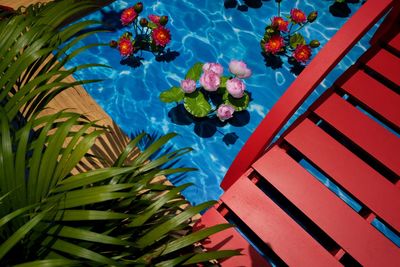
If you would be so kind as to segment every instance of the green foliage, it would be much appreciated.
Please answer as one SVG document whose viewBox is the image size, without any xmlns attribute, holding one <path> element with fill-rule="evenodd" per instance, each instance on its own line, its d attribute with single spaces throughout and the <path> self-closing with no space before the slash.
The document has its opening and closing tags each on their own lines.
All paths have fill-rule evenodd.
<svg viewBox="0 0 400 267">
<path fill-rule="evenodd" d="M 187 73 L 185 77 L 185 79 L 190 79 L 195 81 L 199 80 L 200 77 L 202 72 L 203 63 L 199 62 L 196 62 L 192 67 Z"/>
<path fill-rule="evenodd" d="M 293 49 L 297 47 L 299 45 L 305 45 L 306 43 L 305 39 L 304 38 L 301 34 L 297 33 L 293 35 L 290 38 L 290 45 Z"/>
<path fill-rule="evenodd" d="M 204 117 L 208 115 L 208 114 L 211 110 L 211 106 L 207 100 L 201 92 L 197 91 L 194 92 L 190 94 L 189 94 L 184 97 L 184 106 L 187 111 L 191 114 L 196 117 Z"/>
<path fill-rule="evenodd" d="M 180 87 L 173 86 L 168 90 L 165 91 L 160 94 L 160 100 L 165 103 L 175 102 L 179 102 L 183 100 L 185 94 Z"/>
<path fill-rule="evenodd" d="M 204 252 L 195 248 L 194 244 L 212 234 L 225 229 L 231 225 L 220 225 L 193 233 L 191 225 L 193 216 L 214 203 L 208 202 L 190 208 L 179 192 L 189 185 L 176 187 L 155 181 L 155 177 L 194 170 L 190 168 L 163 168 L 167 164 L 173 162 L 192 149 L 185 149 L 164 153 L 156 153 L 176 135 L 168 134 L 156 140 L 142 152 L 135 147 L 146 135 L 142 134 L 130 142 L 114 161 L 104 168 L 93 165 L 86 165 L 86 171 L 73 171 L 87 162 L 95 141 L 105 130 L 79 114 L 63 111 L 48 115 L 39 114 L 57 94 L 76 85 L 95 81 L 68 82 L 63 79 L 80 69 L 99 65 L 90 64 L 68 69 L 63 68 L 66 62 L 92 45 L 76 49 L 72 46 L 95 31 L 86 29 L 96 22 L 86 21 L 63 27 L 65 23 L 86 10 L 97 8 L 93 1 L 87 0 L 78 1 L 66 0 L 47 4 L 30 6 L 24 14 L 11 16 L 0 21 L 0 149 L 0 265 L 26 267 L 47 266 L 167 266 L 188 265 L 235 255 L 237 251 Z"/>
<path fill-rule="evenodd" d="M 225 76 L 221 76 L 220 81 L 220 88 L 226 88 L 226 82 L 227 82 L 229 78 Z"/>
<path fill-rule="evenodd" d="M 235 98 L 230 95 L 227 93 L 225 93 L 223 97 L 224 103 L 224 104 L 228 104 L 235 108 L 235 111 L 240 111 L 245 110 L 248 106 L 250 101 L 250 97 L 248 93 L 244 91 L 244 95 L 240 98 Z"/>
</svg>

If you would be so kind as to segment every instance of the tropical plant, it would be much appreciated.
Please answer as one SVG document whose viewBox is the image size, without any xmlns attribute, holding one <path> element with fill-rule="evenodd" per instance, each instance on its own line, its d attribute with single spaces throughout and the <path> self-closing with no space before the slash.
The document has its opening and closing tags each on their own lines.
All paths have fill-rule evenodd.
<svg viewBox="0 0 400 267">
<path fill-rule="evenodd" d="M 219 225 L 196 232 L 192 232 L 192 216 L 214 204 L 210 202 L 191 207 L 179 192 L 189 185 L 175 187 L 155 178 L 166 175 L 194 170 L 190 168 L 165 168 L 165 164 L 174 160 L 191 150 L 186 149 L 160 154 L 150 161 L 150 157 L 176 134 L 172 133 L 155 140 L 142 152 L 135 147 L 147 135 L 142 133 L 131 141 L 110 166 L 99 168 L 89 162 L 97 160 L 107 166 L 105 159 L 96 159 L 91 150 L 96 139 L 107 131 L 79 114 L 65 111 L 44 115 L 43 111 L 51 100 L 62 91 L 75 85 L 94 81 L 66 82 L 65 78 L 78 70 L 101 65 L 89 64 L 67 69 L 63 68 L 66 62 L 84 50 L 99 44 L 74 48 L 75 43 L 96 31 L 87 28 L 97 22 L 85 21 L 65 26 L 65 22 L 70 21 L 79 14 L 99 7 L 89 0 L 66 0 L 44 4 L 33 5 L 18 11 L 19 15 L 14 15 L 0 21 L 0 134 L 0 266 L 7 266 L 132 266 L 166 266 L 189 265 L 235 255 L 235 251 L 204 252 L 196 247 L 196 243 L 210 235 L 231 226 Z M 89 170 L 79 172 L 75 171 L 84 165 Z"/>
<path fill-rule="evenodd" d="M 230 76 L 223 76 L 224 69 L 221 64 L 215 63 L 203 63 L 199 62 L 193 65 L 186 74 L 185 79 L 181 81 L 180 87 L 174 86 L 160 94 L 160 101 L 167 103 L 174 102 L 176 103 L 183 102 L 185 110 L 194 117 L 201 118 L 205 117 L 210 118 L 217 117 L 222 121 L 228 120 L 234 116 L 234 113 L 246 110 L 250 101 L 250 95 L 246 90 L 246 86 L 243 80 L 250 77 L 252 72 L 243 61 L 232 60 L 229 65 Z M 196 87 L 198 79 L 201 87 Z"/>
</svg>

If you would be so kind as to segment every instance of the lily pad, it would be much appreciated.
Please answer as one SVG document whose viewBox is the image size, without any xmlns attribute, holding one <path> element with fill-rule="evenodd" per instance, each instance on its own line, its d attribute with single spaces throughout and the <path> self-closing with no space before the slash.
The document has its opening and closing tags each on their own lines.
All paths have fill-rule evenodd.
<svg viewBox="0 0 400 267">
<path fill-rule="evenodd" d="M 184 106 L 187 111 L 191 114 L 196 117 L 204 117 L 208 115 L 208 114 L 211 110 L 211 106 L 202 93 L 198 91 L 196 91 L 193 93 L 185 95 L 184 100 Z"/>
<path fill-rule="evenodd" d="M 221 87 L 225 88 L 226 86 L 227 79 L 228 81 L 229 79 L 229 78 L 225 76 L 221 76 L 223 77 L 220 77 L 220 87 Z"/>
<path fill-rule="evenodd" d="M 306 43 L 305 39 L 304 38 L 301 34 L 297 33 L 295 34 L 294 35 L 290 37 L 290 46 L 295 49 L 298 45 L 305 45 Z"/>
<path fill-rule="evenodd" d="M 190 79 L 195 81 L 199 80 L 200 77 L 202 72 L 203 63 L 199 62 L 196 62 L 192 67 L 187 73 L 185 79 Z"/>
<path fill-rule="evenodd" d="M 181 88 L 179 87 L 173 86 L 175 87 L 172 87 L 168 90 L 161 93 L 159 98 L 160 98 L 161 101 L 166 103 L 175 102 L 179 102 L 183 100 L 185 95 Z"/>
<path fill-rule="evenodd" d="M 231 105 L 231 106 L 235 108 L 235 111 L 240 111 L 244 110 L 248 107 L 250 100 L 250 98 L 247 92 L 245 92 L 242 98 L 235 98 L 228 94 L 224 94 L 223 99 L 225 104 Z"/>
<path fill-rule="evenodd" d="M 147 27 L 151 28 L 149 29 L 154 29 L 158 27 L 157 24 L 156 24 L 153 22 L 149 21 L 147 25 Z"/>
</svg>

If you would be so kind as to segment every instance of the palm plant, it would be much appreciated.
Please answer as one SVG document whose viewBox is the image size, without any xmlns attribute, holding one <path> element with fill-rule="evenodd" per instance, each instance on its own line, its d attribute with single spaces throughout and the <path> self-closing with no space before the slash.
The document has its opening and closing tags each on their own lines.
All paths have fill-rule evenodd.
<svg viewBox="0 0 400 267">
<path fill-rule="evenodd" d="M 147 134 L 142 133 L 129 142 L 111 166 L 100 168 L 93 167 L 85 172 L 76 172 L 78 166 L 92 157 L 90 153 L 96 139 L 106 131 L 80 114 L 65 111 L 44 115 L 43 111 L 49 101 L 62 91 L 75 85 L 96 81 L 65 82 L 65 78 L 80 69 L 101 65 L 89 64 L 69 69 L 62 68 L 73 57 L 96 44 L 74 49 L 74 44 L 96 31 L 87 28 L 97 23 L 92 21 L 81 22 L 65 26 L 76 14 L 98 7 L 89 0 L 80 1 L 66 0 L 43 5 L 33 5 L 15 15 L 0 21 L 0 133 L 0 266 L 105 266 L 175 266 L 188 265 L 236 255 L 237 251 L 204 252 L 196 243 L 213 234 L 231 226 L 220 225 L 193 232 L 191 218 L 215 203 L 209 202 L 191 207 L 179 192 L 189 185 L 175 187 L 155 178 L 166 175 L 194 170 L 190 168 L 165 168 L 165 164 L 175 160 L 191 150 L 183 149 L 162 154 L 157 152 L 176 134 L 168 134 L 154 141 L 143 152 L 135 148 Z"/>
</svg>

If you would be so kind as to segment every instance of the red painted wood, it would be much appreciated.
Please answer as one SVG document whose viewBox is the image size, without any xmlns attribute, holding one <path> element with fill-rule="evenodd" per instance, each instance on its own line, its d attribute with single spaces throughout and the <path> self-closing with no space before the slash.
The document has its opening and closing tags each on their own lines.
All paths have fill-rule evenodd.
<svg viewBox="0 0 400 267">
<path fill-rule="evenodd" d="M 267 267 L 272 266 L 247 242 L 235 228 L 229 228 L 221 232 L 214 234 L 207 239 L 201 244 L 208 250 L 234 250 L 239 249 L 242 255 L 232 257 L 221 262 L 221 267 L 238 267 L 265 266 Z M 195 225 L 195 231 L 201 229 L 219 224 L 223 224 L 228 223 L 224 217 L 214 208 L 211 208 L 202 216 L 200 221 Z"/>
<path fill-rule="evenodd" d="M 369 0 L 350 18 L 321 50 L 297 78 L 270 111 L 250 137 L 235 159 L 228 171 L 221 185 L 224 190 L 228 188 L 249 168 L 251 164 L 261 156 L 267 147 L 271 143 L 275 136 L 305 100 L 319 84 L 347 53 L 354 45 L 389 9 L 394 1 L 392 0 Z"/>
<path fill-rule="evenodd" d="M 388 42 L 389 46 L 396 50 L 400 53 L 400 33 L 398 33 L 389 43 Z"/>
<path fill-rule="evenodd" d="M 372 57 L 366 64 L 367 66 L 382 75 L 389 80 L 394 83 L 398 86 L 400 86 L 400 77 L 399 73 L 400 65 L 400 58 L 399 58 L 391 53 L 384 49 L 380 49 L 375 56 Z"/>
<path fill-rule="evenodd" d="M 307 158 L 321 169 L 334 180 L 345 188 L 367 207 L 392 226 L 398 231 L 400 230 L 400 190 L 368 165 L 351 152 L 344 147 L 312 122 L 306 119 L 284 138 Z"/>
<path fill-rule="evenodd" d="M 332 94 L 327 100 L 314 111 L 317 115 L 340 132 L 346 136 L 365 151 L 400 176 L 400 158 L 399 154 L 400 148 L 400 139 L 377 122 L 370 118 L 355 107 L 336 94 Z M 397 106 L 397 112 L 400 118 L 400 106 Z"/>
<path fill-rule="evenodd" d="M 394 125 L 400 128 L 400 96 L 396 93 L 364 72 L 360 70 L 353 74 L 350 79 L 349 79 L 341 85 L 341 88 L 353 97 L 364 104 L 372 110 L 373 110 L 388 121 Z"/>
<path fill-rule="evenodd" d="M 393 7 L 389 14 L 387 15 L 381 24 L 378 29 L 374 34 L 370 41 L 370 45 L 374 45 L 378 43 L 383 43 L 387 42 L 388 37 L 392 36 L 393 32 L 394 31 L 398 30 L 398 19 L 400 16 L 400 1 L 393 1 Z"/>
<path fill-rule="evenodd" d="M 307 216 L 333 239 L 348 253 L 364 266 L 399 266 L 400 260 L 400 249 L 386 238 L 338 197 L 287 154 L 285 150 L 275 146 L 252 166 L 270 183 L 303 212 Z M 325 266 L 323 265 L 313 265 L 316 266 Z"/>
<path fill-rule="evenodd" d="M 223 194 L 221 198 L 228 207 L 247 225 L 285 262 L 290 266 L 341 266 L 339 262 L 307 233 L 281 209 L 271 200 L 254 184 L 246 177 L 242 176 Z"/>
</svg>

